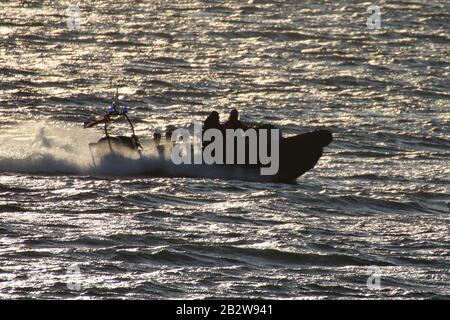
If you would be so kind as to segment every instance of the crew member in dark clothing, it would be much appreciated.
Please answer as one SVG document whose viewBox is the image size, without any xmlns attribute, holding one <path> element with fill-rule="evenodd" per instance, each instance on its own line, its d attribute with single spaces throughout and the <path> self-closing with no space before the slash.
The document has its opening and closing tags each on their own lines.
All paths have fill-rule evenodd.
<svg viewBox="0 0 450 320">
<path fill-rule="evenodd" d="M 224 127 L 221 123 L 220 125 L 220 117 L 217 111 L 212 111 L 209 116 L 208 116 L 204 122 L 203 129 L 204 131 L 212 128 L 217 129 L 223 132 L 224 131 Z"/>
<path fill-rule="evenodd" d="M 245 130 L 249 128 L 250 127 L 239 120 L 239 115 L 237 109 L 233 108 L 230 113 L 229 118 L 224 124 L 225 129 L 241 129 Z"/>
<path fill-rule="evenodd" d="M 168 129 L 167 131 L 166 129 L 165 136 L 166 141 L 170 142 L 171 140 L 172 135 L 173 131 L 172 129 Z"/>
<path fill-rule="evenodd" d="M 161 139 L 161 135 L 159 132 L 155 132 L 153 136 L 154 141 L 154 145 L 159 157 L 162 158 L 164 155 L 164 146 L 162 145 L 160 145 Z"/>
<path fill-rule="evenodd" d="M 220 130 L 223 135 L 225 132 L 225 130 L 224 126 L 220 123 L 220 117 L 217 111 L 212 111 L 209 115 L 205 120 L 203 125 L 203 129 L 202 138 L 206 130 L 211 129 L 216 129 Z M 212 142 L 213 141 L 202 141 L 203 148 L 205 148 L 208 144 Z"/>
<path fill-rule="evenodd" d="M 158 147 L 160 144 L 161 138 L 161 134 L 159 132 L 155 132 L 153 135 L 153 136 L 155 147 Z"/>
</svg>

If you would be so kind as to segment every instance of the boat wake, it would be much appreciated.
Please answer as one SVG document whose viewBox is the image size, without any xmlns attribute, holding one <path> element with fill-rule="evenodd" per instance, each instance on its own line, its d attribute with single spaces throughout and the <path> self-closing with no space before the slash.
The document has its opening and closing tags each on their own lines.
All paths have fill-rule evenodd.
<svg viewBox="0 0 450 320">
<path fill-rule="evenodd" d="M 88 141 L 94 140 L 99 136 L 95 133 L 82 132 L 74 127 L 60 127 L 56 125 L 49 125 L 39 122 L 29 122 L 23 124 L 13 125 L 1 130 L 0 137 L 0 143 L 2 147 L 0 151 L 0 171 L 4 172 L 19 173 L 67 174 L 80 174 L 89 172 L 91 166 L 90 162 L 89 153 L 85 146 Z"/>
<path fill-rule="evenodd" d="M 0 171 L 6 173 L 16 173 L 62 175 L 122 176 L 175 177 L 213 178 L 228 179 L 240 179 L 256 181 L 265 179 L 258 174 L 258 170 L 253 170 L 246 168 L 203 165 L 174 165 L 169 156 L 161 157 L 155 152 L 150 152 L 137 158 L 125 153 L 107 155 L 102 157 L 100 161 L 93 161 L 88 145 L 98 140 L 101 136 L 100 132 L 81 131 L 76 127 L 67 127 L 36 122 L 12 126 L 1 130 Z"/>
</svg>

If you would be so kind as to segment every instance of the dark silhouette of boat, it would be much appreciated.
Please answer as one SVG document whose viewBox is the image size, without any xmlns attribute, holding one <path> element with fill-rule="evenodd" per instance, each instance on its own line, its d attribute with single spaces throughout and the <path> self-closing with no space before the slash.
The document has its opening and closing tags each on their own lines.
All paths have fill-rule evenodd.
<svg viewBox="0 0 450 320">
<path fill-rule="evenodd" d="M 331 143 L 332 139 L 332 133 L 328 130 L 316 130 L 318 131 L 309 132 L 288 137 L 282 138 L 280 142 L 280 163 L 279 170 L 276 176 L 274 176 L 274 181 L 285 182 L 290 182 L 295 180 L 300 176 L 314 167 L 323 154 L 323 148 Z"/>
<path fill-rule="evenodd" d="M 245 180 L 252 179 L 277 182 L 292 182 L 306 172 L 314 168 L 323 153 L 323 148 L 329 145 L 332 140 L 332 133 L 328 130 L 318 130 L 314 131 L 287 137 L 281 137 L 279 144 L 279 166 L 278 171 L 275 175 L 264 176 L 259 173 L 262 164 L 213 164 L 209 165 L 205 164 L 181 164 L 180 167 L 186 170 L 179 170 L 175 165 L 171 166 L 163 172 L 156 170 L 152 173 L 156 176 L 164 175 L 175 177 L 214 177 L 214 175 L 206 174 L 202 175 L 202 170 L 207 167 L 211 167 L 221 169 L 226 169 L 218 177 L 223 178 L 227 178 L 226 173 L 235 168 L 240 168 L 239 172 L 245 172 L 246 169 L 254 173 L 250 178 L 246 175 L 236 176 L 236 174 L 230 175 L 230 179 L 240 179 Z M 105 136 L 96 143 L 92 143 L 89 145 L 93 162 L 95 166 L 103 157 L 113 154 L 131 153 L 137 158 L 147 155 L 146 148 L 143 147 L 135 133 L 133 124 L 127 114 L 129 108 L 119 106 L 113 102 L 113 107 L 110 107 L 107 114 L 86 122 L 84 126 L 86 128 L 92 127 L 99 124 L 104 124 L 104 130 Z M 115 136 L 110 134 L 108 130 L 108 123 L 118 119 L 125 119 L 128 123 L 131 129 L 131 136 Z M 204 166 L 195 171 L 186 169 L 194 166 Z"/>
</svg>

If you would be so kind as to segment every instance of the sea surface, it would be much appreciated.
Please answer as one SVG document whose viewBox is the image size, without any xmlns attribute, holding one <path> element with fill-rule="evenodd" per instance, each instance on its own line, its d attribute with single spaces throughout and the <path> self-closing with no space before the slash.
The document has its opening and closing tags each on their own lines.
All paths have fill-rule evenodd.
<svg viewBox="0 0 450 320">
<path fill-rule="evenodd" d="M 0 299 L 106 299 L 263 298 L 286 299 L 414 299 L 450 299 L 450 1 L 363 1 L 261 0 L 239 1 L 225 0 L 71 1 L 11 1 L 0 1 Z M 83 129 L 83 120 L 104 113 L 118 88 L 122 103 L 127 104 L 138 135 L 146 138 L 170 125 L 188 127 L 195 120 L 201 121 L 214 109 L 225 119 L 232 107 L 237 108 L 245 121 L 272 123 L 289 135 L 320 129 L 331 129 L 335 138 L 315 167 L 292 184 L 283 184 L 217 179 L 152 177 L 144 174 L 152 163 L 120 159 L 94 168 L 87 145 L 103 136 L 101 128 Z M 380 29 L 368 28 L 369 5 L 380 6 Z"/>
</svg>

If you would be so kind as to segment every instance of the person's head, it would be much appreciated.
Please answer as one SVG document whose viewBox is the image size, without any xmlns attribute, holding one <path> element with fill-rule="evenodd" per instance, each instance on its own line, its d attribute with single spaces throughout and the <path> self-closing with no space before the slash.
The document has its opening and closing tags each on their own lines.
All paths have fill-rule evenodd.
<svg viewBox="0 0 450 320">
<path fill-rule="evenodd" d="M 230 113 L 229 118 L 230 121 L 237 121 L 239 117 L 239 115 L 237 109 L 233 108 Z"/>
<path fill-rule="evenodd" d="M 214 123 L 219 123 L 220 121 L 220 117 L 218 112 L 216 111 L 212 111 L 208 117 L 208 120 Z"/>
<path fill-rule="evenodd" d="M 155 132 L 153 135 L 153 138 L 156 145 L 158 145 L 160 142 L 161 138 L 161 134 L 159 132 Z"/>
<path fill-rule="evenodd" d="M 168 129 L 165 134 L 165 136 L 166 140 L 170 141 L 172 136 L 173 129 Z"/>
</svg>

